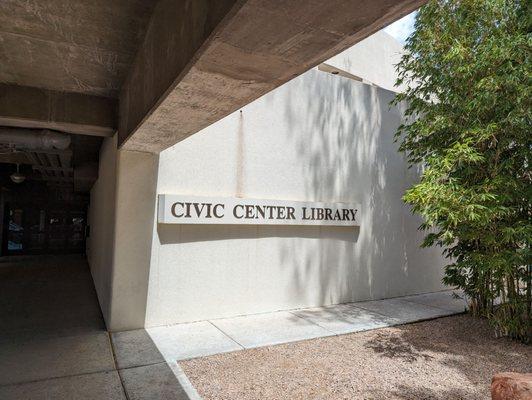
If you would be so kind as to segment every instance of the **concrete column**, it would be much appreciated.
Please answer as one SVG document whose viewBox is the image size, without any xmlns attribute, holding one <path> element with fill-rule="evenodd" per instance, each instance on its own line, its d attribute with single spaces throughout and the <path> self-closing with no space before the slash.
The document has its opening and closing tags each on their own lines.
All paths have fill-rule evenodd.
<svg viewBox="0 0 532 400">
<path fill-rule="evenodd" d="M 109 331 L 132 329 L 143 327 L 145 319 L 151 251 L 153 222 L 155 214 L 158 161 L 158 155 L 140 152 L 120 150 L 118 153 L 117 166 L 116 205 L 113 268 L 110 317 L 107 322 Z"/>
</svg>

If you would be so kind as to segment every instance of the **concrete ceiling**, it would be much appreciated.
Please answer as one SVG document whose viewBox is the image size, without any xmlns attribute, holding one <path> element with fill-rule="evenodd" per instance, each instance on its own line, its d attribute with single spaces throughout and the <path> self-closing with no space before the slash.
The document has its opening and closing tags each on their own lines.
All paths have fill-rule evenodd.
<svg viewBox="0 0 532 400">
<path fill-rule="evenodd" d="M 185 2 L 161 0 L 156 6 L 137 57 L 121 90 L 119 101 L 119 143 L 124 149 L 157 153 L 186 138 L 351 46 L 419 7 L 425 0 L 245 0 L 240 1 L 220 0 L 215 7 L 207 0 L 195 0 L 194 7 L 187 7 Z M 175 21 L 179 21 L 188 36 L 175 29 Z"/>
<path fill-rule="evenodd" d="M 422 5 L 425 0 L 0 0 L 0 126 L 47 129 L 83 135 L 110 136 L 118 131 L 119 144 L 123 149 L 157 153 L 182 140 L 347 48 Z"/>
<path fill-rule="evenodd" d="M 2 0 L 0 10 L 0 82 L 59 91 L 72 92 L 109 97 L 116 97 L 120 87 L 129 69 L 156 0 Z"/>
</svg>

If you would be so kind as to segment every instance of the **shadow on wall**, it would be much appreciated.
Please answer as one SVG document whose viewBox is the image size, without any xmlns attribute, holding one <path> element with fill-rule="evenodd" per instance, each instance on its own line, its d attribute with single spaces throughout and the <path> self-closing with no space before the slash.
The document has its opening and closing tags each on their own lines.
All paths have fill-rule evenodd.
<svg viewBox="0 0 532 400">
<path fill-rule="evenodd" d="M 393 140 L 396 129 L 402 121 L 403 107 L 390 107 L 395 93 L 312 70 L 291 86 L 287 99 L 309 99 L 303 107 L 299 102 L 286 102 L 285 119 L 301 159 L 309 162 L 302 165 L 305 178 L 306 198 L 319 201 L 349 201 L 361 204 L 360 234 L 356 242 L 347 239 L 341 243 L 337 240 L 348 232 L 338 232 L 337 228 L 321 229 L 321 234 L 329 233 L 329 229 L 335 229 L 336 240 L 318 240 L 312 248 L 307 245 L 297 247 L 298 241 L 282 248 L 281 258 L 285 266 L 293 266 L 293 281 L 302 297 L 307 289 L 309 276 L 319 276 L 320 293 L 313 293 L 315 303 L 329 304 L 366 299 L 399 296 L 413 291 L 422 292 L 423 276 L 431 273 L 419 258 L 416 266 L 409 261 L 409 254 L 422 251 L 418 249 L 420 241 L 416 229 L 421 221 L 411 215 L 401 199 L 404 191 L 417 178 L 414 170 L 408 171 L 402 155 L 398 153 L 398 145 Z M 434 290 L 434 282 L 423 291 Z"/>
<path fill-rule="evenodd" d="M 311 226 L 307 227 L 303 230 L 293 226 L 276 226 L 275 230 L 267 231 L 260 229 L 258 225 L 241 225 L 237 231 L 233 225 L 200 225 L 158 224 L 157 231 L 161 245 L 169 244 L 216 241 L 217 240 L 260 238 L 296 238 L 319 239 L 328 239 L 344 241 L 356 243 L 360 231 L 359 227 L 352 227 L 340 226 L 333 229 L 325 229 L 319 226 Z"/>
<path fill-rule="evenodd" d="M 359 227 L 255 225 L 156 225 L 160 246 L 155 253 L 152 286 L 154 296 L 148 326 L 285 309 L 333 304 L 440 290 L 441 260 L 436 252 L 418 249 L 422 235 L 416 230 L 421 221 L 412 215 L 400 198 L 417 176 L 416 170 L 409 170 L 394 141 L 394 134 L 402 119 L 403 107 L 389 107 L 395 93 L 347 79 L 312 70 L 262 98 L 189 140 L 188 144 L 170 153 L 169 159 L 187 163 L 183 179 L 172 181 L 174 170 L 164 170 L 161 190 L 193 190 L 196 180 L 202 179 L 221 193 L 232 193 L 235 189 L 232 173 L 236 176 L 236 193 L 248 197 L 330 202 L 349 202 L 361 205 Z M 190 166 L 197 157 L 206 157 L 205 168 Z M 228 169 L 212 168 L 213 160 L 227 162 Z M 209 191 L 208 185 L 202 182 L 201 190 Z"/>
</svg>

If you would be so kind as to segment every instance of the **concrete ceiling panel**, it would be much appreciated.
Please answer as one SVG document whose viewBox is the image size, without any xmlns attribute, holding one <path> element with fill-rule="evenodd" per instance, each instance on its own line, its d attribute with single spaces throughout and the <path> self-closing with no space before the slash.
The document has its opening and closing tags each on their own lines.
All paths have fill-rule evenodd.
<svg viewBox="0 0 532 400">
<path fill-rule="evenodd" d="M 0 82 L 47 89 L 113 97 L 117 96 L 118 90 L 129 68 L 142 37 L 154 4 L 156 0 L 29 0 L 25 1 L 13 0 L 3 0 L 0 9 Z"/>
</svg>

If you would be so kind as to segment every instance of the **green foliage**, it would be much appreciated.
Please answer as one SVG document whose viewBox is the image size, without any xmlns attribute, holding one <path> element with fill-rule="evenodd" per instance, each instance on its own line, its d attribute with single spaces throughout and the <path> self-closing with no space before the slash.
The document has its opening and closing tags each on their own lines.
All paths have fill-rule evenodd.
<svg viewBox="0 0 532 400">
<path fill-rule="evenodd" d="M 444 283 L 462 288 L 471 301 L 471 311 L 492 321 L 498 333 L 527 341 L 531 339 L 531 240 L 532 236 L 531 107 L 532 78 L 530 59 L 532 46 L 530 1 L 521 0 L 432 0 L 420 9 L 416 20 L 414 33 L 406 40 L 406 52 L 398 66 L 399 75 L 398 84 L 407 84 L 409 89 L 397 96 L 395 102 L 406 101 L 408 122 L 399 128 L 396 137 L 411 164 L 422 165 L 423 171 L 420 181 L 406 192 L 404 199 L 425 221 L 421 228 L 428 231 L 423 246 L 441 245 L 449 261 L 445 271 Z"/>
</svg>

